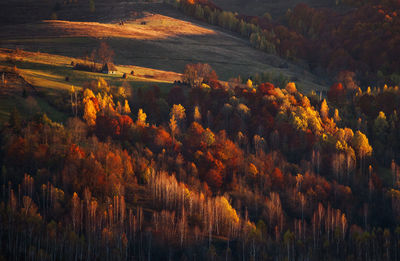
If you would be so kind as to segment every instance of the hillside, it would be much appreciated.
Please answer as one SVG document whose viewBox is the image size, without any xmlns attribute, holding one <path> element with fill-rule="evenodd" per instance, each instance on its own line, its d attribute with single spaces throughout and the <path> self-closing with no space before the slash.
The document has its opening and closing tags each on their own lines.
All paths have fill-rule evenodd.
<svg viewBox="0 0 400 261">
<path fill-rule="evenodd" d="M 121 17 L 116 16 L 114 11 L 110 13 L 108 17 L 102 17 L 100 9 L 97 21 L 53 21 L 31 22 L 28 26 L 24 24 L 11 24 L 3 26 L 0 32 L 0 47 L 11 48 L 19 48 L 30 51 L 38 51 L 76 58 L 84 56 L 97 47 L 100 41 L 106 41 L 115 52 L 115 63 L 122 65 L 133 65 L 167 71 L 183 72 L 184 66 L 189 63 L 207 63 L 214 67 L 222 80 L 226 80 L 240 75 L 244 78 L 256 73 L 269 72 L 277 76 L 282 75 L 297 82 L 298 86 L 306 91 L 326 89 L 325 79 L 318 78 L 299 66 L 290 63 L 274 55 L 270 55 L 254 49 L 245 41 L 237 37 L 221 31 L 216 27 L 206 25 L 187 18 L 169 6 L 164 4 L 117 3 L 110 6 L 116 9 L 122 9 L 130 15 Z M 119 25 L 120 20 L 126 21 L 123 26 Z"/>
</svg>

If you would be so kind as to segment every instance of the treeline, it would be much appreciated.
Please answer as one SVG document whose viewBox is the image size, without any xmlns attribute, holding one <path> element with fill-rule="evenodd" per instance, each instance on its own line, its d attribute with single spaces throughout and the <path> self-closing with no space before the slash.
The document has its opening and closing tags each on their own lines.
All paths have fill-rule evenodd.
<svg viewBox="0 0 400 261">
<path fill-rule="evenodd" d="M 243 37 L 249 39 L 252 45 L 257 48 L 273 54 L 280 53 L 278 54 L 286 55 L 283 50 L 277 49 L 275 40 L 276 36 L 272 30 L 268 30 L 261 27 L 256 23 L 248 21 L 243 17 L 239 17 L 238 15 L 228 11 L 224 11 L 208 1 L 195 1 L 187 0 L 180 1 L 178 0 L 166 1 L 186 13 L 196 18 L 207 22 L 213 25 L 217 25 L 228 30 L 239 33 Z"/>
</svg>

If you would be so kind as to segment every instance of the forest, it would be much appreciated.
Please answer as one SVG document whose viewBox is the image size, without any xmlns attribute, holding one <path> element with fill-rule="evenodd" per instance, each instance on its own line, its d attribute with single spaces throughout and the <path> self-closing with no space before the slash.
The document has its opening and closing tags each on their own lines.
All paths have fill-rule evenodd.
<svg viewBox="0 0 400 261">
<path fill-rule="evenodd" d="M 293 79 L 263 75 L 231 78 L 227 81 L 221 80 L 213 67 L 204 63 L 187 63 L 180 79 L 167 89 L 156 84 L 149 87 L 134 88 L 126 81 L 116 86 L 105 76 L 85 81 L 82 88 L 71 88 L 48 102 L 68 118 L 64 121 L 56 121 L 42 111 L 28 115 L 15 105 L 6 123 L 0 128 L 0 260 L 288 260 L 400 260 L 400 115 L 400 82 L 399 47 L 400 35 L 400 1 L 344 1 L 340 3 L 351 7 L 351 11 L 341 14 L 299 4 L 281 20 L 273 20 L 268 15 L 253 17 L 225 11 L 207 0 L 167 1 L 186 14 L 233 32 L 248 40 L 254 47 L 294 62 L 306 61 L 310 69 L 331 78 L 332 83 L 326 93 L 302 93 Z M 111 61 L 115 52 L 103 41 L 87 64 L 73 64 L 95 74 L 97 64 Z M 21 96 L 32 95 L 24 90 Z"/>
<path fill-rule="evenodd" d="M 221 84 L 211 66 L 203 64 L 188 64 L 180 85 L 176 85 L 164 97 L 157 86 L 131 93 L 123 87 L 110 86 L 102 79 L 88 83 L 82 91 L 71 89 L 63 107 L 72 115 L 65 125 L 52 121 L 44 114 L 35 115 L 31 120 L 22 120 L 17 108 L 2 131 L 2 193 L 0 234 L 3 258 L 42 260 L 72 259 L 79 260 L 158 260 L 196 259 L 218 260 L 397 260 L 400 240 L 400 175 L 398 147 L 400 121 L 397 115 L 400 97 L 399 87 L 370 88 L 363 92 L 348 73 L 330 88 L 327 99 L 322 99 L 313 92 L 307 96 L 297 91 L 295 83 L 289 81 L 283 88 L 267 82 L 255 86 L 250 79 L 243 83 L 239 81 Z"/>
</svg>

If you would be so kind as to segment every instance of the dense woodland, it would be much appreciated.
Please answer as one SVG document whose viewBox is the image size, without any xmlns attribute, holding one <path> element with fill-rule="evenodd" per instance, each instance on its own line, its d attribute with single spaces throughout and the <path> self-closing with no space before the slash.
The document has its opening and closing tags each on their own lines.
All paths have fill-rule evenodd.
<svg viewBox="0 0 400 261">
<path fill-rule="evenodd" d="M 24 118 L 16 107 L 0 134 L 0 260 L 11 260 L 378 260 L 400 260 L 400 117 L 399 62 L 399 1 L 346 1 L 353 9 L 344 15 L 300 5 L 288 13 L 282 25 L 268 17 L 248 17 L 223 11 L 208 1 L 182 0 L 173 4 L 200 19 L 239 33 L 250 40 L 255 47 L 295 60 L 307 60 L 314 71 L 318 68 L 335 77 L 326 97 L 314 93 L 304 94 L 298 91 L 295 83 L 282 78 L 262 77 L 219 81 L 216 72 L 208 64 L 187 64 L 181 79 L 166 93 L 157 86 L 134 89 L 126 82 L 120 86 L 111 86 L 105 79 L 85 83 L 82 89 L 71 88 L 68 94 L 49 102 L 71 117 L 64 123 L 54 122 L 43 112 Z M 103 44 L 92 53 L 89 65 L 109 61 L 113 51 Z"/>
<path fill-rule="evenodd" d="M 331 87 L 326 101 L 313 93 L 306 96 L 298 92 L 294 83 L 278 86 L 268 82 L 256 85 L 249 79 L 245 84 L 238 80 L 222 84 L 210 66 L 201 64 L 187 65 L 181 84 L 174 87 L 164 96 L 157 87 L 131 92 L 127 86 L 113 87 L 103 80 L 87 83 L 83 90 L 71 90 L 62 106 L 70 111 L 71 118 L 64 124 L 53 122 L 44 114 L 38 114 L 28 121 L 22 120 L 16 108 L 1 135 L 2 183 L 0 208 L 2 257 L 14 259 L 45 260 L 71 259 L 80 260 L 166 260 L 399 260 L 400 175 L 398 145 L 400 138 L 398 114 L 400 94 L 398 87 L 369 88 L 363 92 L 352 79 L 353 73 L 344 73 L 342 80 Z"/>
</svg>

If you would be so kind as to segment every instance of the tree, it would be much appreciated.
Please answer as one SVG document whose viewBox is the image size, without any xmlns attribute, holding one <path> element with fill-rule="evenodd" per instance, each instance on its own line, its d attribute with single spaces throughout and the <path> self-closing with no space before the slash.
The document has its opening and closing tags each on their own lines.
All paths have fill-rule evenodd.
<svg viewBox="0 0 400 261">
<path fill-rule="evenodd" d="M 172 137 L 174 138 L 176 133 L 178 129 L 177 120 L 176 122 L 175 115 L 172 115 L 170 119 L 169 125 L 171 132 Z"/>
<path fill-rule="evenodd" d="M 325 120 L 328 118 L 329 114 L 329 108 L 327 104 L 326 99 L 324 99 L 321 104 L 320 112 L 321 116 L 322 119 Z"/>
<path fill-rule="evenodd" d="M 184 72 L 182 76 L 182 81 L 185 83 L 189 84 L 189 85 L 194 87 L 194 86 L 199 83 L 197 81 L 198 77 L 198 73 L 194 65 L 189 65 L 189 64 L 185 66 Z"/>
<path fill-rule="evenodd" d="M 185 67 L 184 72 L 182 76 L 182 80 L 183 82 L 188 84 L 193 87 L 200 87 L 203 82 L 207 82 L 208 83 L 212 81 L 216 81 L 218 79 L 215 72 L 210 65 L 198 63 L 199 64 L 187 64 Z"/>
<path fill-rule="evenodd" d="M 385 139 L 388 133 L 389 127 L 389 125 L 387 121 L 386 116 L 384 112 L 380 111 L 378 116 L 377 117 L 374 122 L 374 128 L 373 126 L 374 133 L 376 137 L 377 138 L 383 140 L 381 139 Z"/>
<path fill-rule="evenodd" d="M 194 111 L 194 116 L 193 114 L 194 120 L 194 121 L 199 122 L 201 122 L 201 114 L 198 106 L 195 106 Z"/>
<path fill-rule="evenodd" d="M 246 85 L 248 88 L 252 88 L 253 87 L 253 83 L 251 79 L 249 78 L 246 83 Z"/>
<path fill-rule="evenodd" d="M 290 82 L 286 85 L 285 89 L 289 92 L 287 93 L 293 94 L 297 92 L 297 90 L 296 86 L 294 82 Z"/>
<path fill-rule="evenodd" d="M 353 147 L 357 154 L 357 155 L 361 161 L 361 172 L 363 169 L 363 160 L 366 156 L 370 156 L 372 152 L 372 148 L 369 144 L 368 139 L 366 136 L 366 135 L 359 131 L 357 131 L 353 137 L 352 142 L 351 142 Z"/>
<path fill-rule="evenodd" d="M 341 118 L 340 118 L 338 109 L 335 109 L 334 114 L 334 119 L 336 123 L 340 122 L 341 120 Z"/>
<path fill-rule="evenodd" d="M 358 87 L 358 86 L 354 80 L 355 74 L 354 72 L 348 71 L 340 71 L 337 77 L 337 81 L 343 84 L 347 90 L 352 91 L 357 89 Z"/>
<path fill-rule="evenodd" d="M 147 126 L 146 119 L 147 117 L 146 112 L 145 114 L 141 108 L 138 111 L 137 122 L 135 123 L 139 126 L 143 127 Z"/>
<path fill-rule="evenodd" d="M 95 125 L 98 109 L 98 105 L 96 106 L 97 99 L 95 97 L 93 93 L 90 89 L 86 89 L 84 92 L 84 97 L 83 101 L 84 105 L 84 113 L 83 117 L 89 126 L 93 126 Z"/>
<path fill-rule="evenodd" d="M 103 65 L 104 64 L 110 62 L 112 62 L 113 58 L 115 54 L 114 52 L 109 46 L 106 42 L 102 41 L 97 51 L 97 54 L 99 58 Z"/>
<path fill-rule="evenodd" d="M 342 100 L 345 96 L 345 91 L 342 83 L 334 83 L 330 88 L 328 92 L 328 98 L 330 102 L 334 102 L 336 103 L 343 102 Z"/>
<path fill-rule="evenodd" d="M 124 105 L 122 109 L 122 113 L 125 114 L 130 114 L 131 112 L 131 110 L 128 102 L 125 98 L 125 102 Z"/>
<path fill-rule="evenodd" d="M 176 105 L 175 103 L 171 109 L 170 115 L 171 117 L 174 116 L 177 121 L 181 121 L 181 120 L 185 119 L 186 116 L 185 109 L 181 104 Z"/>
</svg>

